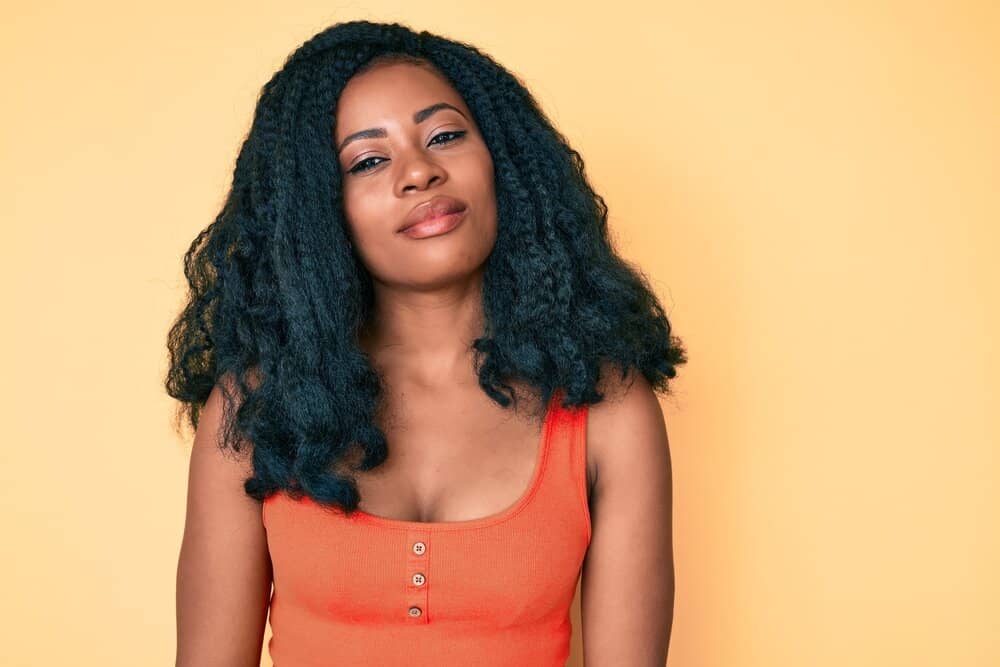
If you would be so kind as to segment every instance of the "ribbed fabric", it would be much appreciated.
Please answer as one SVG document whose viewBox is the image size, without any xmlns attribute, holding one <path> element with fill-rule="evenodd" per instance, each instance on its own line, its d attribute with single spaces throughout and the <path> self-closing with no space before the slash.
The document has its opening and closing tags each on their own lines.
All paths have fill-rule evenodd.
<svg viewBox="0 0 1000 667">
<path fill-rule="evenodd" d="M 548 405 L 531 483 L 518 501 L 500 513 L 473 520 L 453 522 L 408 522 L 359 512 L 349 519 L 340 509 L 325 507 L 305 497 L 297 501 L 281 491 L 263 502 L 263 517 L 273 568 L 274 588 L 270 601 L 271 638 L 267 647 L 275 667 L 366 665 L 382 667 L 564 667 L 569 655 L 572 627 L 569 613 L 591 534 L 586 481 L 586 406 L 570 410 L 561 406 L 562 392 L 557 391 Z"/>
</svg>

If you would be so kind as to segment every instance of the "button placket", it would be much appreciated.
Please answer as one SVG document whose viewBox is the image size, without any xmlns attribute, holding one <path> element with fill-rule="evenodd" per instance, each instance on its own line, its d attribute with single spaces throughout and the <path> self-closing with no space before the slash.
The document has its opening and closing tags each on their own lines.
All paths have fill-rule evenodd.
<svg viewBox="0 0 1000 667">
<path fill-rule="evenodd" d="M 431 555 L 430 535 L 429 531 L 421 530 L 408 530 L 406 546 L 406 570 L 405 575 L 406 601 L 401 611 L 409 623 L 429 623 L 428 608 L 428 589 L 431 576 L 429 564 Z"/>
</svg>

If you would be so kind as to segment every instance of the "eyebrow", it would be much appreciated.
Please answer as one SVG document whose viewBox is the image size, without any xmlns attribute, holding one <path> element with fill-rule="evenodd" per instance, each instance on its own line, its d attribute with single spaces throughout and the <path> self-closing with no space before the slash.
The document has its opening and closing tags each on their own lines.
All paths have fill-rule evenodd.
<svg viewBox="0 0 1000 667">
<path fill-rule="evenodd" d="M 414 124 L 419 124 L 436 112 L 445 109 L 450 109 L 455 111 L 467 119 L 467 117 L 460 109 L 446 102 L 440 102 L 417 111 L 412 116 Z M 385 128 L 371 128 L 350 134 L 343 140 L 337 149 L 338 155 L 347 144 L 353 141 L 369 138 L 383 138 L 387 136 L 387 132 Z"/>
</svg>

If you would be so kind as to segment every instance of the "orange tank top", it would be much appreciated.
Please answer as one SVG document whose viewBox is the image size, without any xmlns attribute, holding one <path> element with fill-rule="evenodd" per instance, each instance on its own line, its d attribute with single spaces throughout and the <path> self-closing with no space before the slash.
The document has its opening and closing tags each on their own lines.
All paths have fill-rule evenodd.
<svg viewBox="0 0 1000 667">
<path fill-rule="evenodd" d="M 325 507 L 306 497 L 296 500 L 282 491 L 265 498 L 262 511 L 272 563 L 273 579 L 269 621 L 273 632 L 267 648 L 275 667 L 346 665 L 462 667 L 564 667 L 570 653 L 571 624 L 570 609 L 591 535 L 586 478 L 586 438 L 587 406 L 564 408 L 561 390 L 554 393 L 546 411 L 532 479 L 522 496 L 505 510 L 485 518 L 453 522 L 410 522 L 357 512 L 350 519 L 338 508 Z"/>
</svg>

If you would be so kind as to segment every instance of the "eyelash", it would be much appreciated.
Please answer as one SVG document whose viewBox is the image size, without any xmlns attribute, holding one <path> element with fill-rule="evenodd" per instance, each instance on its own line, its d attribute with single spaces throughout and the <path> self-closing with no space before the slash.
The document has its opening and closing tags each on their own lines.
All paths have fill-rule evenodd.
<svg viewBox="0 0 1000 667">
<path fill-rule="evenodd" d="M 446 135 L 456 135 L 456 139 L 449 139 L 443 143 L 450 143 L 464 137 L 467 133 L 467 131 L 463 130 L 461 131 L 447 131 L 439 133 L 432 138 L 431 141 L 432 145 L 437 138 Z M 374 168 L 378 164 L 363 168 L 360 167 L 370 162 L 368 161 L 384 158 L 370 157 L 357 163 L 354 167 L 349 170 L 349 173 L 360 173 Z"/>
</svg>

